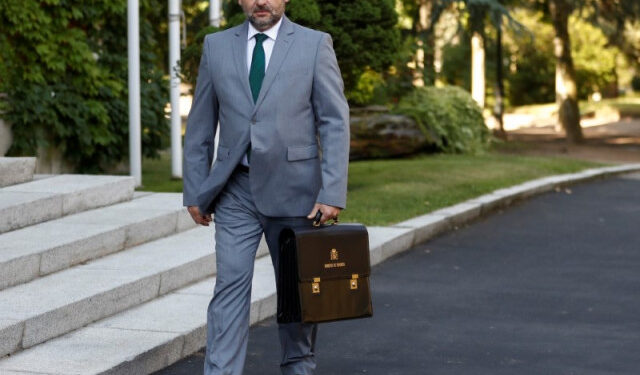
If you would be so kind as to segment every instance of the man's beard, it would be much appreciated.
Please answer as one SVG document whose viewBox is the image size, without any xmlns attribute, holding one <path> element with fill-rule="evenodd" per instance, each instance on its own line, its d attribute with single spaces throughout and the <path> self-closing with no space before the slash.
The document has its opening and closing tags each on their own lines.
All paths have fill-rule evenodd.
<svg viewBox="0 0 640 375">
<path fill-rule="evenodd" d="M 270 17 L 263 19 L 258 19 L 252 14 L 250 15 L 246 13 L 245 14 L 254 27 L 259 30 L 265 30 L 276 24 L 281 18 L 284 12 L 277 12 L 276 10 L 269 7 L 257 7 L 253 10 L 254 14 L 257 11 L 267 11 L 270 13 Z"/>
</svg>

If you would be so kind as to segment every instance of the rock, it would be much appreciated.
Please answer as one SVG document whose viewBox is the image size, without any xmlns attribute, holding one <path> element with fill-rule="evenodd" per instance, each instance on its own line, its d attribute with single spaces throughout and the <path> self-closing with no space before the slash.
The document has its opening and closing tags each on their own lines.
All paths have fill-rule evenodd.
<svg viewBox="0 0 640 375">
<path fill-rule="evenodd" d="M 362 107 L 354 107 L 350 108 L 350 111 L 352 115 L 359 115 L 359 116 L 378 113 L 376 114 L 384 113 L 388 113 L 389 111 L 390 110 L 386 107 L 381 105 L 370 105 L 372 106 Z"/>
<path fill-rule="evenodd" d="M 350 124 L 351 130 L 350 159 L 353 160 L 371 158 L 394 157 L 408 155 L 427 149 L 433 144 L 427 139 L 417 123 L 410 117 L 402 115 L 383 113 L 379 110 L 362 110 L 352 111 Z"/>
</svg>

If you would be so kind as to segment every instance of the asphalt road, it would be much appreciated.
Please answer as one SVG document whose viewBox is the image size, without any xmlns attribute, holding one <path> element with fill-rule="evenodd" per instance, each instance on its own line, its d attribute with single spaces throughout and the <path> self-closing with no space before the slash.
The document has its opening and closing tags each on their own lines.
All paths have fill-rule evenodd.
<svg viewBox="0 0 640 375">
<path fill-rule="evenodd" d="M 374 267 L 371 281 L 374 318 L 321 324 L 317 340 L 317 375 L 455 374 L 459 375 L 546 374 L 640 374 L 640 178 L 615 177 L 572 186 L 567 190 L 549 192 L 519 203 L 431 240 Z M 244 375 L 278 375 L 279 346 L 275 321 L 274 317 L 252 327 Z M 202 374 L 203 350 L 156 374 L 161 375 Z"/>
</svg>

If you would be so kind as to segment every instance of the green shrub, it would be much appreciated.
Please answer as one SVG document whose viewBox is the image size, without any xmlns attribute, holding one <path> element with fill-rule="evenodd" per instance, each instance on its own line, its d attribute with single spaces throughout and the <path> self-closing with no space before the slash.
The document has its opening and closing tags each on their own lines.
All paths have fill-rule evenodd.
<svg viewBox="0 0 640 375">
<path fill-rule="evenodd" d="M 65 159 L 79 172 L 98 172 L 111 169 L 128 157 L 127 16 L 125 0 L 99 2 L 46 0 L 0 1 L 0 92 L 5 93 L 0 103 L 1 116 L 11 125 L 14 138 L 8 155 L 35 155 L 38 147 L 54 147 L 59 149 Z M 152 24 L 148 19 L 158 15 L 155 5 L 148 0 L 140 2 L 140 36 L 142 149 L 144 156 L 154 157 L 168 138 L 168 126 L 164 111 L 167 100 L 168 84 L 154 64 L 156 58 L 151 51 L 156 43 L 153 36 Z"/>
<path fill-rule="evenodd" d="M 433 142 L 439 150 L 449 153 L 480 153 L 486 150 L 491 140 L 489 129 L 485 125 L 481 110 L 477 104 L 466 91 L 458 87 L 453 86 L 437 87 L 430 86 L 417 88 L 400 101 L 394 112 L 410 116 L 416 120 L 427 138 Z"/>
<path fill-rule="evenodd" d="M 347 99 L 351 104 L 358 106 L 364 106 L 371 103 L 377 90 L 383 87 L 385 83 L 382 74 L 379 73 L 372 70 L 366 70 L 360 77 L 356 87 L 352 90 L 346 93 Z"/>
</svg>

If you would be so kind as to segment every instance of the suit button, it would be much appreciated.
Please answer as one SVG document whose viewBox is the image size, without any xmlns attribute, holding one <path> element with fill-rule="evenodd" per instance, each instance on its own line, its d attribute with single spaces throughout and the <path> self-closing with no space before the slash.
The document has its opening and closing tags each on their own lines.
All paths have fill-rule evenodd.
<svg viewBox="0 0 640 375">
<path fill-rule="evenodd" d="M 251 122 L 251 124 L 255 125 L 256 124 L 256 120 L 254 119 L 252 119 Z"/>
</svg>

